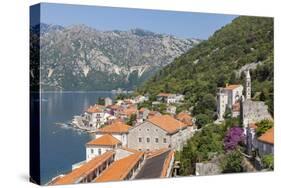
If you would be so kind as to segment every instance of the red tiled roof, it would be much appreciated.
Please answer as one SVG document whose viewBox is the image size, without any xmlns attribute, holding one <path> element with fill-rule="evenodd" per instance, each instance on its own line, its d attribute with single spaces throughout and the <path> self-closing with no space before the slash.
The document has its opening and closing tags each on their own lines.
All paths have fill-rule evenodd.
<svg viewBox="0 0 281 188">
<path fill-rule="evenodd" d="M 109 134 L 105 134 L 107 135 L 104 135 L 87 143 L 86 142 L 86 146 L 94 145 L 99 146 L 114 146 L 118 144 L 121 144 L 121 141 L 117 139 L 111 135 Z"/>
<path fill-rule="evenodd" d="M 71 184 L 75 183 L 81 178 L 85 177 L 90 173 L 96 169 L 101 165 L 115 154 L 113 151 L 109 151 L 99 156 L 92 159 L 91 160 L 80 167 L 75 169 L 71 172 L 62 177 L 61 177 L 54 182 L 53 185 Z"/>
<path fill-rule="evenodd" d="M 158 116 L 154 116 L 148 119 L 148 121 L 161 128 L 167 132 L 169 133 L 173 133 L 176 132 L 181 129 L 186 127 L 187 125 L 177 120 L 171 116 L 169 115 L 160 115 Z"/>
<path fill-rule="evenodd" d="M 156 96 L 163 97 L 167 97 L 172 95 L 174 94 L 168 93 L 160 93 Z"/>
<path fill-rule="evenodd" d="M 144 152 L 138 152 L 124 158 L 114 162 L 113 164 L 108 167 L 108 169 L 101 173 L 99 177 L 96 178 L 95 182 L 100 182 L 113 181 L 122 180 L 126 178 L 126 177 L 129 173 L 134 167 L 137 162 L 144 156 Z"/>
<path fill-rule="evenodd" d="M 192 120 L 192 116 L 189 114 L 185 112 L 179 112 L 181 113 L 177 114 L 176 119 L 177 119 L 182 122 L 186 124 L 188 125 L 186 126 L 192 126 L 193 124 Z"/>
<path fill-rule="evenodd" d="M 121 108 L 121 106 L 120 105 L 112 104 L 114 105 L 110 105 L 106 107 L 109 108 L 113 110 L 116 110 Z"/>
<path fill-rule="evenodd" d="M 128 133 L 128 132 L 131 127 L 131 126 L 128 125 L 120 121 L 114 121 L 113 123 L 97 130 L 96 133 Z"/>
<path fill-rule="evenodd" d="M 242 85 L 227 85 L 225 88 L 225 89 L 232 90 L 237 88 L 241 86 Z"/>
<path fill-rule="evenodd" d="M 126 115 L 127 116 L 131 116 L 132 114 L 136 114 L 137 112 L 137 108 L 136 108 L 130 107 L 132 108 L 127 108 L 121 111 L 120 114 Z"/>
<path fill-rule="evenodd" d="M 258 140 L 269 144 L 274 144 L 274 127 L 268 130 L 262 135 L 258 138 Z"/>
<path fill-rule="evenodd" d="M 95 106 L 90 106 L 86 111 L 86 112 L 91 113 L 101 113 L 102 111 L 103 106 L 101 105 L 93 105 Z"/>
</svg>

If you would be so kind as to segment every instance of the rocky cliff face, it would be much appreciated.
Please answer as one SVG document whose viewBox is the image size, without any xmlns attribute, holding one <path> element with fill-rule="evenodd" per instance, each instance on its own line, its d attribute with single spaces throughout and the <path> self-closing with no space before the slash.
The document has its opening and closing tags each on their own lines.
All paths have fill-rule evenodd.
<svg viewBox="0 0 281 188">
<path fill-rule="evenodd" d="M 118 88 L 133 89 L 149 77 L 158 70 L 171 62 L 177 57 L 186 52 L 200 41 L 195 39 L 180 39 L 167 35 L 157 34 L 139 29 L 135 29 L 127 31 L 99 31 L 84 25 L 77 25 L 68 27 L 64 27 L 44 24 L 40 25 L 40 43 L 41 65 L 40 69 L 41 73 L 41 78 L 40 83 L 43 89 L 48 90 L 55 90 L 59 89 L 66 90 L 109 90 Z M 31 29 L 33 31 L 38 30 L 38 26 Z"/>
</svg>

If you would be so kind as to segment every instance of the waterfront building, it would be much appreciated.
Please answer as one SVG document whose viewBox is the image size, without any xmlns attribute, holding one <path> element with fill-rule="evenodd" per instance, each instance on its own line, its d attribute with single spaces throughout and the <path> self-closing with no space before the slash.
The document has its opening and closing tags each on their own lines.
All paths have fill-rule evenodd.
<svg viewBox="0 0 281 188">
<path fill-rule="evenodd" d="M 105 124 L 107 119 L 108 115 L 106 115 L 105 111 L 105 107 L 101 105 L 94 105 L 89 107 L 84 114 L 84 117 L 87 122 L 88 120 L 88 123 L 84 124 L 88 129 L 93 130 L 94 130 Z"/>
</svg>

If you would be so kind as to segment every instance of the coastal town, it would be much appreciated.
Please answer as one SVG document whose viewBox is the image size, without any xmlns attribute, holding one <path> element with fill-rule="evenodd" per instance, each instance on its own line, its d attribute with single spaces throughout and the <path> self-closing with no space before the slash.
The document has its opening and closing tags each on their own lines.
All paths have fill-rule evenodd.
<svg viewBox="0 0 281 188">
<path fill-rule="evenodd" d="M 114 99 L 107 97 L 99 100 L 97 104 L 93 104 L 86 109 L 82 115 L 75 116 L 71 124 L 74 127 L 88 132 L 92 135 L 93 139 L 84 144 L 86 156 L 84 160 L 72 165 L 72 171 L 55 177 L 47 184 L 52 185 L 93 182 L 98 182 L 171 177 L 181 177 L 180 170 L 183 166 L 178 156 L 186 145 L 188 141 L 201 132 L 206 127 L 211 126 L 210 123 L 203 126 L 198 125 L 196 117 L 193 116 L 192 109 L 188 109 L 182 110 L 181 106 L 184 105 L 185 95 L 178 93 L 172 93 L 162 92 L 153 97 L 149 94 L 141 95 L 126 95 L 118 96 Z M 262 101 L 252 100 L 251 91 L 251 71 L 246 69 L 244 83 L 238 84 L 227 84 L 223 87 L 217 88 L 216 99 L 216 119 L 212 122 L 213 126 L 223 126 L 229 120 L 240 118 L 239 124 L 232 125 L 229 130 L 237 128 L 241 129 L 241 139 L 234 144 L 239 142 L 245 165 L 245 171 L 251 172 L 268 169 L 263 163 L 263 156 L 274 155 L 274 133 L 273 118 L 268 110 L 268 106 Z M 216 156 L 207 161 L 194 163 L 195 171 L 193 175 L 210 175 L 223 173 L 215 159 L 220 158 Z M 259 126 L 264 122 L 273 122 L 268 126 L 260 132 Z M 236 147 L 233 143 L 230 147 Z"/>
</svg>

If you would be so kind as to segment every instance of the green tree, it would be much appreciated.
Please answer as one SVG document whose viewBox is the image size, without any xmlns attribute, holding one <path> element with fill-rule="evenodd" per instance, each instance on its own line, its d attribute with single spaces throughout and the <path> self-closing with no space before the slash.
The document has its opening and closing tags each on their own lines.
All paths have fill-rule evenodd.
<svg viewBox="0 0 281 188">
<path fill-rule="evenodd" d="M 105 105 L 105 99 L 101 97 L 99 97 L 98 100 L 98 104 L 101 105 Z"/>
<path fill-rule="evenodd" d="M 274 156 L 271 154 L 267 155 L 264 155 L 262 158 L 262 163 L 265 168 L 272 170 L 274 169 Z"/>
<path fill-rule="evenodd" d="M 234 150 L 227 153 L 224 158 L 221 162 L 221 166 L 223 174 L 224 173 L 228 173 L 243 172 L 242 162 L 243 158 L 243 157 L 239 151 L 238 150 Z"/>
<path fill-rule="evenodd" d="M 237 84 L 238 82 L 236 75 L 236 73 L 234 72 L 232 72 L 230 77 L 229 82 L 231 84 Z"/>
<path fill-rule="evenodd" d="M 126 123 L 131 126 L 133 126 L 136 120 L 137 116 L 136 114 L 132 114 L 129 119 Z"/>
<path fill-rule="evenodd" d="M 261 136 L 263 134 L 268 130 L 273 127 L 273 122 L 271 120 L 265 119 L 267 120 L 263 120 L 257 123 L 257 127 L 256 132 L 257 136 Z"/>
<path fill-rule="evenodd" d="M 205 114 L 200 114 L 196 116 L 196 124 L 198 127 L 199 128 L 200 128 L 207 124 L 211 122 L 209 116 L 208 116 Z"/>
</svg>

